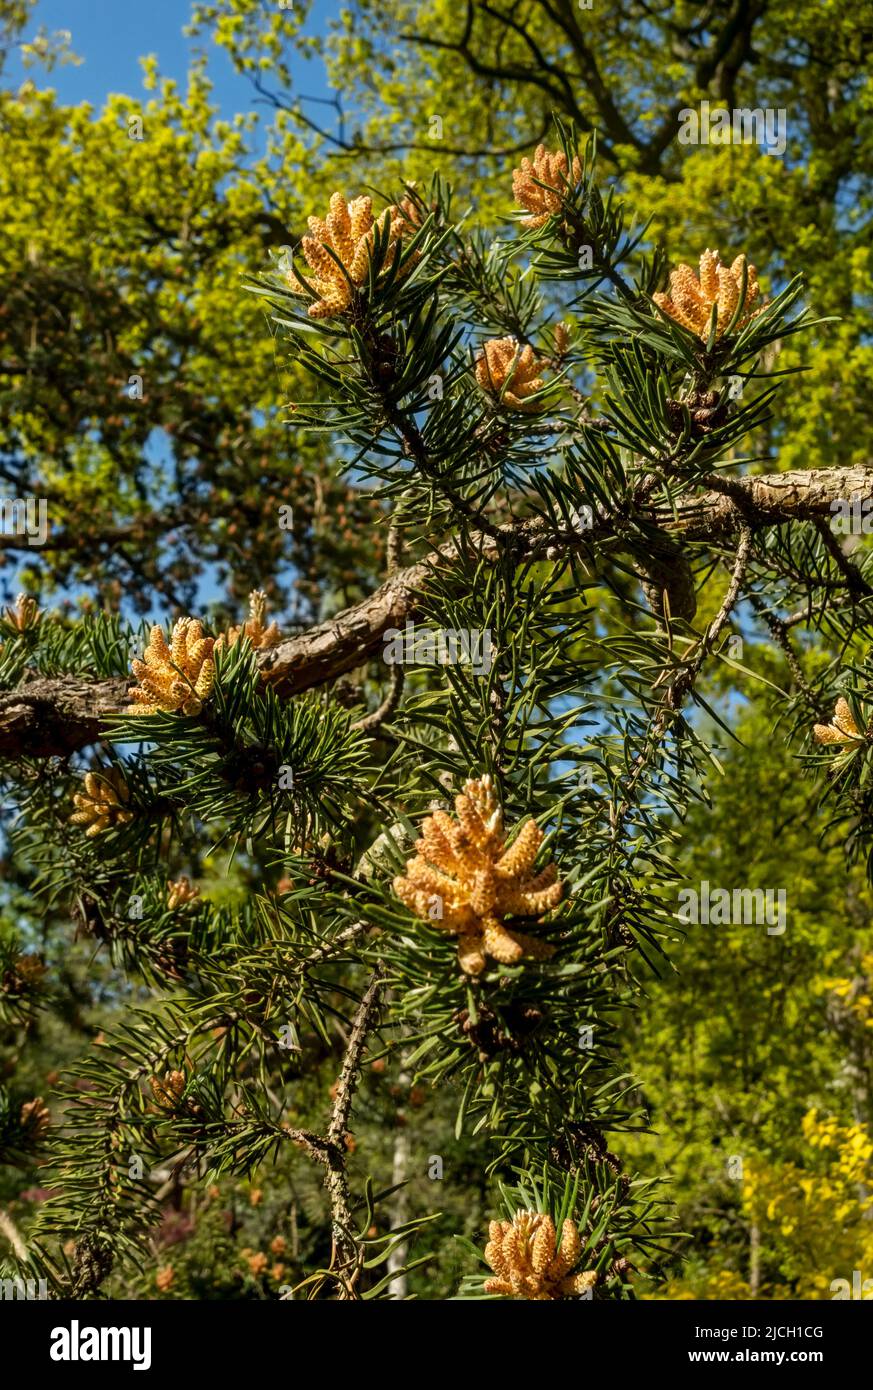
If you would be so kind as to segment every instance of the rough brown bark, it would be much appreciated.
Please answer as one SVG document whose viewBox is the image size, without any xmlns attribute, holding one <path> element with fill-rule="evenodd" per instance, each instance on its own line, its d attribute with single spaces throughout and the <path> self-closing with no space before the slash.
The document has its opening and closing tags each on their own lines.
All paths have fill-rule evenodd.
<svg viewBox="0 0 873 1390">
<path fill-rule="evenodd" d="M 32 676 L 26 678 L 15 691 L 0 694 L 0 753 L 10 756 L 32 755 L 37 756 L 64 755 L 97 739 L 108 715 L 118 712 L 126 702 L 126 693 L 129 682 L 125 677 L 90 683 L 72 676 L 48 677 Z"/>
<path fill-rule="evenodd" d="M 539 519 L 503 527 L 498 538 L 477 533 L 453 540 L 427 559 L 395 573 L 367 599 L 312 629 L 286 639 L 257 658 L 263 675 L 282 695 L 289 696 L 334 679 L 369 659 L 381 649 L 385 632 L 414 617 L 431 575 L 460 548 L 493 563 L 503 548 L 520 559 L 541 554 L 555 555 L 584 548 L 593 540 L 613 539 L 617 550 L 626 545 L 612 518 L 596 518 L 590 530 L 556 532 Z M 735 478 L 712 476 L 709 491 L 680 505 L 677 515 L 641 508 L 637 519 L 658 525 L 673 536 L 696 541 L 720 541 L 747 525 L 752 530 L 786 522 L 829 518 L 834 501 L 873 496 L 873 469 L 861 468 L 825 469 Z M 0 756 L 61 756 L 94 741 L 105 728 L 107 716 L 125 708 L 127 681 L 123 678 L 93 682 L 67 676 L 52 679 L 30 675 L 12 692 L 0 694 Z"/>
</svg>

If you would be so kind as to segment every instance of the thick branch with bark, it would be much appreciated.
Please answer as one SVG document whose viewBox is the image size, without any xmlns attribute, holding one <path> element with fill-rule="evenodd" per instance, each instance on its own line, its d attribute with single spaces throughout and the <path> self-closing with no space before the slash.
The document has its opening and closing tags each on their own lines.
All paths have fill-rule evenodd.
<svg viewBox="0 0 873 1390">
<path fill-rule="evenodd" d="M 609 541 L 614 549 L 639 549 L 638 532 L 630 545 L 612 517 L 598 516 L 589 530 L 557 532 L 540 519 L 511 524 L 488 536 L 478 532 L 455 538 L 424 560 L 393 573 L 371 596 L 327 621 L 287 639 L 257 656 L 263 677 L 284 697 L 327 683 L 370 659 L 381 650 L 385 633 L 414 617 L 435 572 L 448 566 L 461 548 L 474 558 L 493 563 L 505 552 L 522 559 L 548 555 L 550 559 L 586 548 L 593 542 Z M 873 496 L 873 468 L 825 469 L 730 478 L 713 474 L 708 492 L 680 503 L 676 514 L 645 505 L 634 516 L 638 522 L 658 526 L 675 538 L 701 542 L 720 542 L 748 527 L 751 532 L 793 521 L 815 521 L 831 517 L 833 503 L 857 496 Z M 96 740 L 107 728 L 107 718 L 125 709 L 128 680 L 121 678 L 93 682 L 69 676 L 55 678 L 27 675 L 15 691 L 0 694 L 0 756 L 63 756 Z"/>
<path fill-rule="evenodd" d="M 92 683 L 72 676 L 51 677 L 32 676 L 26 678 L 15 691 L 0 694 L 0 753 L 10 756 L 64 756 L 98 739 L 105 728 L 107 719 L 121 710 L 127 702 L 128 679 L 122 677 Z"/>
</svg>

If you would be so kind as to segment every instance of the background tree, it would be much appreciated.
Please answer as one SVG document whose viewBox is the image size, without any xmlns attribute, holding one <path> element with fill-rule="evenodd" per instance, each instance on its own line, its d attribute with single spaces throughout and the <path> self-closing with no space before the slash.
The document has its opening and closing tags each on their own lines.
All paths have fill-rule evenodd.
<svg viewBox="0 0 873 1390">
<path fill-rule="evenodd" d="M 23 562 L 35 588 L 52 584 L 117 608 L 122 600 L 144 612 L 163 600 L 181 609 L 204 590 L 214 602 L 226 591 L 241 600 L 255 584 L 290 599 L 289 619 L 319 617 L 326 594 L 334 591 L 340 604 L 358 595 L 371 553 L 378 559 L 382 533 L 367 530 L 379 513 L 374 500 L 333 482 L 320 448 L 294 432 L 277 396 L 275 355 L 257 307 L 237 292 L 240 275 L 261 261 L 268 247 L 292 240 L 302 215 L 290 179 L 278 177 L 272 148 L 254 157 L 255 121 L 250 114 L 219 121 L 203 64 L 193 66 L 184 95 L 146 61 L 143 95 L 110 98 L 101 112 L 61 106 L 51 88 L 39 88 L 33 80 L 3 92 L 1 198 L 6 232 L 2 257 L 2 476 L 7 495 L 51 497 L 51 533 L 37 558 L 25 537 L 8 532 L 1 539 L 8 597 L 15 595 L 13 568 Z M 283 157 L 301 160 L 301 146 L 284 142 Z"/>
</svg>

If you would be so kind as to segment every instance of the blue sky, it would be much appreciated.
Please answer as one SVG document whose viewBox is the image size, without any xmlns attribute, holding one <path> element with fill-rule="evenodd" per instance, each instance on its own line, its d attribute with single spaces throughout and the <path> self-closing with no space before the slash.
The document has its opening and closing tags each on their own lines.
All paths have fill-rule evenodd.
<svg viewBox="0 0 873 1390">
<path fill-rule="evenodd" d="M 72 48 L 83 61 L 81 66 L 58 66 L 48 80 L 64 103 L 90 102 L 98 107 L 109 92 L 132 93 L 141 89 L 140 57 L 154 52 L 158 56 L 161 73 L 183 84 L 193 45 L 181 33 L 190 16 L 190 0 L 39 0 L 26 37 L 32 37 L 42 25 L 47 31 L 69 30 Z M 253 93 L 249 81 L 235 73 L 225 54 L 206 37 L 197 42 L 208 47 L 210 75 L 215 85 L 215 98 L 225 116 L 250 108 Z M 339 0 L 315 0 L 305 28 L 309 34 L 326 32 L 329 21 L 340 10 Z M 297 76 L 306 95 L 323 96 L 326 92 L 321 63 L 300 61 Z M 11 78 L 23 80 L 26 75 L 17 56 L 10 61 Z"/>
</svg>

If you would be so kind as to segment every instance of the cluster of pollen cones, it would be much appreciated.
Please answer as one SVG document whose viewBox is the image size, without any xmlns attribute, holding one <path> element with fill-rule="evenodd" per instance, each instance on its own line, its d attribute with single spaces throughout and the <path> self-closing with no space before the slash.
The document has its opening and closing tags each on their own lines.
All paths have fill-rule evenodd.
<svg viewBox="0 0 873 1390">
<path fill-rule="evenodd" d="M 484 1257 L 496 1277 L 486 1280 L 485 1292 L 534 1301 L 569 1298 L 590 1292 L 597 1280 L 596 1271 L 572 1272 L 582 1253 L 582 1240 L 576 1223 L 570 1219 L 563 1220 L 559 1244 L 552 1216 L 531 1211 L 516 1211 L 511 1221 L 491 1221 Z"/>
<path fill-rule="evenodd" d="M 387 250 L 379 273 L 384 275 L 399 253 L 398 244 L 403 236 L 411 236 L 417 228 L 419 210 L 410 198 L 385 209 L 378 217 L 374 216 L 370 196 L 359 196 L 347 203 L 341 192 L 334 192 L 330 200 L 329 211 L 325 219 L 312 216 L 307 219 L 311 235 L 302 237 L 301 250 L 309 269 L 308 286 L 315 296 L 308 309 L 309 316 L 316 319 L 336 316 L 348 309 L 356 292 L 362 288 L 368 279 L 377 236 L 387 236 Z M 307 294 L 307 284 L 292 270 L 287 277 L 289 287 L 294 293 Z M 414 255 L 403 265 L 404 272 L 412 266 Z"/>
<path fill-rule="evenodd" d="M 816 724 L 813 731 L 816 741 L 825 745 L 834 744 L 863 743 L 866 735 L 858 726 L 845 697 L 839 697 L 836 703 L 834 714 L 830 723 L 826 725 Z"/>
<path fill-rule="evenodd" d="M 756 267 L 746 264 L 745 255 L 738 255 L 729 267 L 722 263 L 718 251 L 706 249 L 700 257 L 698 277 L 689 265 L 681 264 L 671 272 L 669 293 L 654 293 L 653 299 L 663 312 L 704 341 L 708 340 L 714 307 L 716 315 L 716 340 L 721 339 L 733 323 L 733 331 L 740 331 L 761 309 L 753 310 L 759 291 Z M 744 298 L 740 305 L 744 272 L 746 278 Z"/>
<path fill-rule="evenodd" d="M 559 903 L 564 889 L 553 863 L 535 874 L 531 872 L 545 836 L 533 820 L 526 821 L 507 849 L 502 814 L 490 776 L 466 781 L 463 792 L 455 799 L 456 819 L 440 809 L 425 820 L 404 875 L 394 878 L 394 892 L 409 909 L 435 927 L 459 937 L 458 960 L 465 973 L 478 974 L 485 968 L 487 956 L 507 965 L 529 956 L 543 960 L 554 952 L 549 944 L 506 923 L 505 917 L 539 918 Z"/>
</svg>

